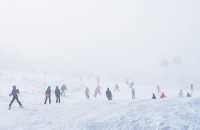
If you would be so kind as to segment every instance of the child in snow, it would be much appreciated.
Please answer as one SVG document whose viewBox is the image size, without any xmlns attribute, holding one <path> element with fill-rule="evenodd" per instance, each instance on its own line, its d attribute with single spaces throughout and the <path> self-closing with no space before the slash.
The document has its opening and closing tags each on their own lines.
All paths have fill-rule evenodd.
<svg viewBox="0 0 200 130">
<path fill-rule="evenodd" d="M 14 85 L 12 89 L 12 91 L 9 95 L 9 96 L 13 96 L 13 97 L 9 105 L 9 110 L 10 110 L 12 105 L 15 100 L 16 100 L 20 107 L 22 108 L 23 107 L 21 102 L 20 102 L 18 97 L 19 93 L 19 89 L 17 89 L 15 85 Z"/>
<path fill-rule="evenodd" d="M 112 93 L 109 88 L 107 88 L 106 95 L 107 98 L 110 102 L 112 99 Z"/>
<path fill-rule="evenodd" d="M 51 87 L 49 86 L 45 92 L 45 100 L 44 104 L 48 103 L 47 102 L 47 100 L 49 100 L 49 104 L 51 104 Z"/>
<path fill-rule="evenodd" d="M 60 98 L 61 94 L 60 90 L 58 86 L 56 86 L 55 93 L 56 99 L 56 103 L 60 103 Z"/>
<path fill-rule="evenodd" d="M 166 97 L 166 96 L 164 92 L 162 92 L 160 98 L 161 99 L 167 98 Z"/>
</svg>

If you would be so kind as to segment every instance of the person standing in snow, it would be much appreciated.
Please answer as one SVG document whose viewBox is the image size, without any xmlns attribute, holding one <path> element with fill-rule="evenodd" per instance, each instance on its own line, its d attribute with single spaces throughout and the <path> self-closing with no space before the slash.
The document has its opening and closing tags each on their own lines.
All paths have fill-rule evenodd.
<svg viewBox="0 0 200 130">
<path fill-rule="evenodd" d="M 161 91 L 161 90 L 159 85 L 158 84 L 156 88 L 158 93 L 159 95 Z"/>
<path fill-rule="evenodd" d="M 55 93 L 56 99 L 56 103 L 60 103 L 60 98 L 61 94 L 60 90 L 58 86 L 56 86 Z"/>
<path fill-rule="evenodd" d="M 188 91 L 186 95 L 188 98 L 192 97 L 192 96 Z"/>
<path fill-rule="evenodd" d="M 106 91 L 106 96 L 109 101 L 113 100 L 112 99 L 112 93 L 110 89 L 108 87 Z"/>
<path fill-rule="evenodd" d="M 101 95 L 101 90 L 100 86 L 97 86 L 95 90 L 94 95 L 95 99 L 98 95 Z"/>
<path fill-rule="evenodd" d="M 182 88 L 179 92 L 179 97 L 183 97 L 183 91 Z"/>
<path fill-rule="evenodd" d="M 12 99 L 9 105 L 9 110 L 10 110 L 12 105 L 15 100 L 16 100 L 20 107 L 22 108 L 23 107 L 21 102 L 20 102 L 18 97 L 19 93 L 19 89 L 17 89 L 15 85 L 12 87 L 12 92 L 8 95 L 13 97 L 12 98 Z"/>
<path fill-rule="evenodd" d="M 45 100 L 44 104 L 48 103 L 47 102 L 48 99 L 50 105 L 51 103 L 51 87 L 49 85 L 47 89 L 45 92 Z"/>
<path fill-rule="evenodd" d="M 127 81 L 127 85 L 128 83 L 130 90 L 131 88 L 131 93 L 132 99 L 135 99 L 135 90 L 134 86 L 135 84 L 132 80 L 131 82 Z"/>
<path fill-rule="evenodd" d="M 154 92 L 152 98 L 152 99 L 156 99 L 156 96 Z"/>
<path fill-rule="evenodd" d="M 119 92 L 120 92 L 120 88 L 118 84 L 116 84 L 114 90 L 114 91 Z"/>
<path fill-rule="evenodd" d="M 190 88 L 191 95 L 193 95 L 194 89 L 194 85 L 192 84 L 191 83 Z"/>
<path fill-rule="evenodd" d="M 135 99 L 135 89 L 136 88 L 132 87 L 131 88 L 132 99 Z"/>
<path fill-rule="evenodd" d="M 90 97 L 90 91 L 88 87 L 86 87 L 85 91 L 85 95 L 88 100 Z"/>
<path fill-rule="evenodd" d="M 67 87 L 64 83 L 61 87 L 61 94 L 62 96 L 66 96 Z"/>
</svg>

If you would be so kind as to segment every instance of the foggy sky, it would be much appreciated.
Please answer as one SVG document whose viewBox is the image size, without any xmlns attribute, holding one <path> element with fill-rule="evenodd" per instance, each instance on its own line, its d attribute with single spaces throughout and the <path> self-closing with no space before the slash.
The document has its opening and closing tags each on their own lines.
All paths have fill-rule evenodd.
<svg viewBox="0 0 200 130">
<path fill-rule="evenodd" d="M 137 79 L 149 79 L 154 78 L 155 80 L 160 77 L 163 79 L 170 78 L 176 78 L 180 80 L 188 79 L 198 81 L 198 68 L 200 65 L 199 59 L 200 54 L 199 50 L 200 44 L 200 40 L 199 36 L 200 32 L 200 19 L 199 10 L 200 1 L 198 0 L 140 0 L 75 0 L 71 1 L 67 0 L 36 0 L 32 1 L 24 0 L 0 0 L 0 57 L 1 61 L 0 68 L 5 69 L 29 70 L 31 68 L 43 71 L 54 71 L 71 74 L 75 73 L 79 74 L 90 73 L 109 76 L 120 76 L 131 77 Z"/>
</svg>

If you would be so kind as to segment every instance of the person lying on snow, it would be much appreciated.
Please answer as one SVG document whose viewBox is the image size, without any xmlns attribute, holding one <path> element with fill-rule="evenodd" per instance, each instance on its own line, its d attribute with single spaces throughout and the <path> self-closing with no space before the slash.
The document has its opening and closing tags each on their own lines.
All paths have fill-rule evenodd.
<svg viewBox="0 0 200 130">
<path fill-rule="evenodd" d="M 13 97 L 12 98 L 12 99 L 9 105 L 9 110 L 10 110 L 12 105 L 15 100 L 16 100 L 20 107 L 23 108 L 22 103 L 20 102 L 18 97 L 19 93 L 19 89 L 17 89 L 15 85 L 14 85 L 12 89 L 12 92 L 8 95 Z"/>
</svg>

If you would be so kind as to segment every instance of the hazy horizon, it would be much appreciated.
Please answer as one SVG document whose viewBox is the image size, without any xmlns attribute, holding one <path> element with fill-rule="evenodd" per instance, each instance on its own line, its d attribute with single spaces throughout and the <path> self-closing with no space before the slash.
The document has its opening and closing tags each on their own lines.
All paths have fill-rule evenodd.
<svg viewBox="0 0 200 130">
<path fill-rule="evenodd" d="M 164 80 L 181 82 L 187 80 L 184 82 L 197 82 L 200 75 L 198 71 L 198 66 L 200 66 L 199 57 L 200 56 L 199 49 L 200 19 L 199 14 L 200 10 L 198 6 L 200 1 L 194 0 L 189 1 L 185 0 L 170 0 L 166 1 L 152 0 L 127 0 L 123 1 L 117 0 L 100 0 L 89 0 L 83 1 L 79 0 L 69 1 L 61 0 L 57 1 L 49 0 L 36 0 L 32 1 L 22 0 L 11 0 L 13 1 L 2 0 L 0 4 L 0 60 L 1 58 L 0 70 L 14 70 L 23 71 L 36 70 L 44 72 L 54 72 L 67 74 L 71 75 L 75 74 L 79 75 L 92 74 L 113 77 L 130 77 L 137 80 L 146 81 L 155 81 L 160 79 Z"/>
</svg>

